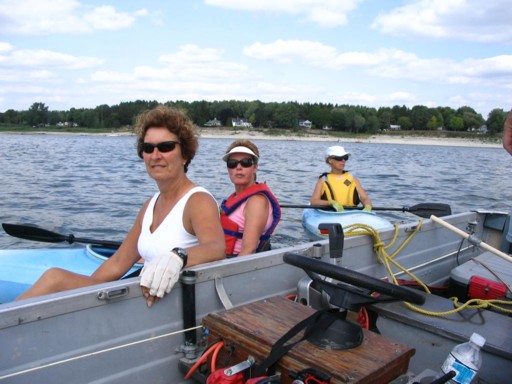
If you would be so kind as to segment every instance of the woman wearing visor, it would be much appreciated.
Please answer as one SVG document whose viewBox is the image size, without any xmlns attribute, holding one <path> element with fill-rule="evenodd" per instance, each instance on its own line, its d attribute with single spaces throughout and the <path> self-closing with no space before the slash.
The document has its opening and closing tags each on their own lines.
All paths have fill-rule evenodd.
<svg viewBox="0 0 512 384">
<path fill-rule="evenodd" d="M 221 223 L 224 230 L 226 245 L 226 253 L 228 257 L 246 255 L 270 249 L 270 236 L 279 222 L 281 215 L 279 203 L 266 184 L 257 182 L 257 177 L 259 154 L 257 146 L 249 140 L 239 140 L 232 143 L 227 149 L 223 159 L 226 163 L 230 179 L 236 191 L 221 203 Z"/>
<path fill-rule="evenodd" d="M 354 207 L 362 202 L 365 211 L 371 211 L 371 201 L 358 179 L 349 172 L 345 170 L 346 163 L 349 159 L 350 153 L 345 150 L 343 146 L 332 146 L 326 149 L 325 162 L 331 166 L 330 172 L 320 175 L 310 200 L 311 205 L 331 206 L 337 211 L 343 211 L 345 207 Z"/>
</svg>

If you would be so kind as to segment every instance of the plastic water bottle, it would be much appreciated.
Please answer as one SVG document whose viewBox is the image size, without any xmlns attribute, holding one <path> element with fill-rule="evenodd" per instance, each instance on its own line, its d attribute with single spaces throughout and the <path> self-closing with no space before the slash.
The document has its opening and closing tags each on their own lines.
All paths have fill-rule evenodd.
<svg viewBox="0 0 512 384">
<path fill-rule="evenodd" d="M 473 333 L 469 341 L 455 346 L 452 350 L 442 366 L 441 370 L 445 374 L 451 371 L 455 371 L 456 375 L 449 383 L 468 384 L 472 382 L 481 366 L 482 362 L 481 349 L 485 343 L 486 339 L 477 333 Z"/>
</svg>

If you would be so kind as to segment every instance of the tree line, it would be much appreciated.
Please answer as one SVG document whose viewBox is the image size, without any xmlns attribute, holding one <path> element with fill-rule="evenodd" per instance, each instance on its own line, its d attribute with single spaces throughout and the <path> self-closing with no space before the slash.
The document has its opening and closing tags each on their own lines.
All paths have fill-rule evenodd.
<svg viewBox="0 0 512 384">
<path fill-rule="evenodd" d="M 163 104 L 186 110 L 191 119 L 200 126 L 215 118 L 220 121 L 222 126 L 231 126 L 231 120 L 235 118 L 244 118 L 255 127 L 297 129 L 301 120 L 309 120 L 316 129 L 328 128 L 337 131 L 352 133 L 376 133 L 399 126 L 401 130 L 418 130 L 477 131 L 492 135 L 502 132 L 507 112 L 499 108 L 493 109 L 485 119 L 471 107 L 465 106 L 455 109 L 448 107 L 439 107 L 431 108 L 420 105 L 409 108 L 405 106 L 381 107 L 377 109 L 358 105 L 341 105 L 326 103 L 272 102 L 231 100 L 221 101 L 202 101 L 189 102 L 185 101 L 170 101 Z M 61 126 L 77 126 L 83 128 L 95 128 L 118 129 L 132 127 L 136 115 L 145 110 L 150 109 L 161 103 L 154 101 L 137 100 L 110 106 L 105 104 L 92 108 L 72 108 L 66 111 L 52 111 L 42 102 L 33 103 L 27 110 L 17 111 L 10 109 L 0 114 L 0 124 L 38 127 Z"/>
</svg>

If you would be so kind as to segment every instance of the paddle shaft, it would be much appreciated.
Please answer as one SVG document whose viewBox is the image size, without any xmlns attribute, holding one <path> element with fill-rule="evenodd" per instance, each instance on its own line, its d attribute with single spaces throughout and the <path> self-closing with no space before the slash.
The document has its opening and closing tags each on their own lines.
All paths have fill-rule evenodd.
<svg viewBox="0 0 512 384">
<path fill-rule="evenodd" d="M 456 233 L 465 238 L 468 239 L 476 245 L 512 263 L 512 257 L 499 250 L 480 240 L 476 242 L 472 239 L 469 238 L 472 236 L 465 232 L 445 221 L 439 218 L 434 215 L 431 215 L 430 219 L 440 224 L 446 228 L 451 230 Z"/>
<path fill-rule="evenodd" d="M 330 205 L 304 205 L 284 204 L 280 204 L 281 209 L 282 208 L 288 208 L 311 209 L 316 209 L 331 210 L 332 206 Z M 394 208 L 376 207 L 372 207 L 372 210 L 379 211 L 397 211 L 395 210 L 406 212 L 406 207 L 400 208 Z M 362 207 L 354 207 L 352 206 L 348 207 L 343 207 L 349 210 L 361 210 L 364 208 Z"/>
<path fill-rule="evenodd" d="M 2 226 L 6 233 L 12 236 L 29 240 L 54 243 L 64 242 L 68 242 L 69 244 L 78 243 L 97 245 L 109 248 L 118 248 L 121 244 L 120 242 L 105 240 L 101 240 L 85 238 L 80 238 L 76 237 L 72 234 L 64 235 L 41 228 L 28 225 L 11 224 L 3 223 Z"/>
<path fill-rule="evenodd" d="M 421 217 L 428 218 L 432 215 L 435 214 L 439 216 L 446 216 L 451 214 L 451 209 L 449 205 L 441 203 L 421 203 L 410 207 L 404 206 L 400 208 L 386 207 L 372 207 L 372 211 L 390 211 L 409 212 Z M 292 208 L 311 209 L 315 209 L 332 210 L 332 207 L 329 205 L 302 205 L 284 204 L 280 204 L 281 208 Z M 345 207 L 349 210 L 353 209 L 362 211 L 363 207 Z"/>
</svg>

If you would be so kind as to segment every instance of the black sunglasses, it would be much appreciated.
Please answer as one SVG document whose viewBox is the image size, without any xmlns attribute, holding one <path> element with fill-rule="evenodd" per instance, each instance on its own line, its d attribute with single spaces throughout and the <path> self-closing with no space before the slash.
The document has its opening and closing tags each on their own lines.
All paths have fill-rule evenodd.
<svg viewBox="0 0 512 384">
<path fill-rule="evenodd" d="M 349 157 L 348 155 L 343 155 L 345 156 L 331 156 L 331 158 L 337 161 L 342 161 L 342 160 L 346 161 L 350 158 Z"/>
<path fill-rule="evenodd" d="M 229 158 L 226 162 L 227 168 L 232 169 L 236 168 L 239 164 L 244 168 L 248 168 L 254 165 L 254 162 L 253 158 L 249 157 L 248 158 L 244 158 L 240 160 L 230 159 Z"/>
<path fill-rule="evenodd" d="M 173 151 L 175 149 L 176 145 L 180 144 L 180 142 L 174 141 L 166 141 L 157 144 L 147 143 L 142 143 L 141 147 L 143 152 L 149 154 L 153 153 L 154 149 L 157 148 L 159 152 L 165 153 Z"/>
</svg>

